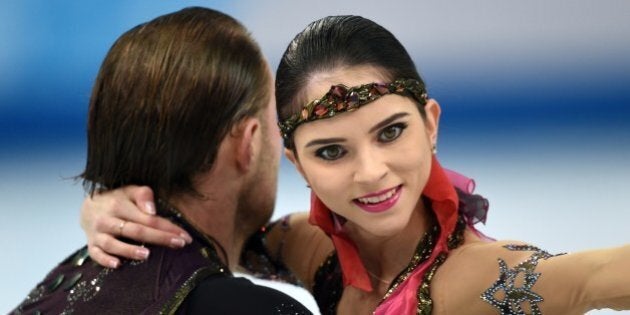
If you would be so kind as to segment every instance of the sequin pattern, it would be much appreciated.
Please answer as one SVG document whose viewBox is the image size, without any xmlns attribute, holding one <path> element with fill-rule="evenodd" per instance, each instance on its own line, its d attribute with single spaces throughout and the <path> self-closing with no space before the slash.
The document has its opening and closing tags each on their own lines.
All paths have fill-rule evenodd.
<svg viewBox="0 0 630 315">
<path fill-rule="evenodd" d="M 343 292 L 342 279 L 340 266 L 335 252 L 333 252 L 318 269 L 315 276 L 315 283 L 313 287 L 313 292 L 322 313 L 323 314 L 336 314 L 336 309 Z M 438 235 L 440 232 L 439 226 L 435 226 L 425 234 L 417 245 L 415 253 L 407 266 L 394 280 L 381 300 L 380 304 L 387 299 L 400 285 L 406 281 L 415 269 L 430 258 Z M 429 267 L 423 276 L 422 282 L 417 291 L 417 314 L 431 314 L 433 305 L 430 293 L 431 282 L 439 267 L 447 258 L 447 253 L 440 253 Z M 460 217 L 457 224 L 454 232 L 448 237 L 447 245 L 450 250 L 458 247 L 463 241 L 463 235 L 466 225 L 465 220 Z"/>
<path fill-rule="evenodd" d="M 218 274 L 223 274 L 230 275 L 229 270 L 219 261 L 215 251 L 214 253 L 211 266 L 195 271 L 182 285 L 180 288 L 170 300 L 166 302 L 160 311 L 159 315 L 175 314 L 175 313 L 188 295 L 198 284 L 200 282 L 208 276 Z"/>
<path fill-rule="evenodd" d="M 48 294 L 52 293 L 62 286 L 65 291 L 71 290 L 67 300 L 73 304 L 78 298 L 73 297 L 72 302 L 70 298 L 71 292 L 80 286 L 76 284 L 82 275 L 79 273 L 67 278 L 64 274 L 60 274 L 51 282 L 47 284 L 42 284 L 33 289 L 21 304 L 15 309 L 14 314 L 23 314 L 24 307 L 39 301 Z M 83 248 L 76 253 L 61 263 L 63 264 L 69 263 L 73 266 L 82 266 L 89 256 L 87 248 Z M 68 304 L 61 314 L 72 314 L 73 310 L 72 305 Z M 94 288 L 89 288 L 93 291 L 92 298 L 100 289 L 101 280 L 94 282 L 99 284 Z M 81 287 L 84 287 L 86 291 L 88 288 L 87 284 Z"/>
<path fill-rule="evenodd" d="M 240 265 L 257 278 L 266 279 L 276 281 L 281 281 L 300 286 L 304 286 L 291 271 L 286 266 L 282 261 L 278 259 L 281 255 L 282 247 L 284 243 L 284 237 L 289 228 L 288 221 L 290 217 L 286 216 L 285 217 L 262 228 L 248 239 L 243 248 L 240 259 Z M 274 228 L 279 228 L 283 233 L 282 238 L 274 256 L 269 252 L 266 243 L 267 233 Z"/>
<path fill-rule="evenodd" d="M 447 258 L 447 253 L 440 253 L 430 267 L 425 273 L 421 284 L 418 289 L 417 294 L 418 303 L 417 306 L 417 314 L 424 315 L 431 315 L 433 308 L 433 301 L 431 298 L 431 291 L 430 289 L 433 278 L 438 269 L 444 262 Z M 455 231 L 448 237 L 447 244 L 449 250 L 453 250 L 462 244 L 464 239 L 463 234 L 466 225 L 464 219 L 460 216 Z"/>
<path fill-rule="evenodd" d="M 338 258 L 336 253 L 334 250 L 319 267 L 315 275 L 315 280 L 312 289 L 313 294 L 316 300 L 322 315 L 331 315 L 336 314 L 336 307 L 341 298 L 343 292 L 342 273 Z"/>
<path fill-rule="evenodd" d="M 46 292 L 45 287 L 44 285 L 40 285 L 35 288 L 29 292 L 29 293 L 23 302 L 18 306 L 14 312 L 14 314 L 18 315 L 23 314 L 23 307 L 30 304 L 35 303 L 40 300 L 42 299 Z"/>
<path fill-rule="evenodd" d="M 416 251 L 411 260 L 409 264 L 394 280 L 385 294 L 381 300 L 381 303 L 387 299 L 399 286 L 407 280 L 409 276 L 415 269 L 419 265 L 423 262 L 427 260 L 431 255 L 434 244 L 436 237 L 439 233 L 439 229 L 435 225 L 431 232 L 427 232 L 417 246 Z"/>
<path fill-rule="evenodd" d="M 119 285 L 121 276 L 112 269 L 99 267 L 95 262 L 90 261 L 86 246 L 66 259 L 54 269 L 45 278 L 11 314 L 36 314 L 41 313 L 36 309 L 40 307 L 48 313 L 66 314 L 85 313 L 88 309 L 108 307 L 109 298 L 108 291 L 112 291 L 114 285 Z M 158 313 L 171 314 L 175 313 L 189 292 L 193 290 L 197 283 L 211 276 L 221 274 L 228 276 L 232 274 L 218 256 L 210 237 L 199 233 L 193 233 L 196 241 L 194 247 L 187 247 L 193 250 L 184 250 L 183 256 L 176 256 L 164 255 L 166 260 L 176 257 L 185 257 L 187 263 L 182 266 L 168 265 L 176 273 L 181 271 L 186 278 L 181 277 L 170 283 L 166 281 L 165 297 L 170 297 L 166 304 L 151 304 L 149 313 Z M 153 274 L 154 265 L 146 266 L 146 261 L 123 260 L 122 264 L 130 274 Z M 141 307 L 145 300 L 151 303 L 155 303 L 155 296 L 147 294 L 137 303 L 112 305 L 112 309 L 106 309 L 110 313 L 121 313 L 120 310 L 129 310 L 136 307 Z M 159 206 L 158 211 L 163 216 L 171 219 L 187 228 L 190 232 L 194 232 L 174 209 L 165 209 L 158 199 Z M 170 272 L 165 269 L 158 272 Z M 129 296 L 129 300 L 133 300 L 134 296 Z M 165 210 L 173 212 L 164 214 Z"/>
<path fill-rule="evenodd" d="M 446 255 L 443 253 L 437 257 L 434 263 L 431 267 L 425 274 L 422 282 L 418 289 L 417 297 L 418 299 L 417 310 L 417 314 L 422 315 L 430 315 L 432 312 L 433 302 L 430 295 L 430 286 L 433 278 L 438 268 L 446 259 Z"/>
<path fill-rule="evenodd" d="M 499 277 L 497 281 L 481 295 L 481 299 L 488 303 L 499 310 L 501 315 L 527 315 L 523 309 L 523 304 L 528 302 L 531 315 L 543 315 L 538 304 L 544 301 L 543 297 L 532 291 L 532 288 L 542 274 L 534 271 L 540 259 L 545 260 L 558 255 L 553 255 L 534 246 L 528 245 L 518 245 L 510 244 L 503 247 L 513 251 L 534 251 L 530 257 L 513 268 L 510 268 L 504 260 L 500 258 L 498 259 L 499 267 Z M 523 284 L 519 286 L 515 281 L 522 278 Z M 497 297 L 498 292 L 502 293 L 502 298 Z"/>
<path fill-rule="evenodd" d="M 292 303 L 283 303 L 278 306 L 274 309 L 274 314 L 281 315 L 306 315 L 311 313 L 306 313 L 302 308 Z"/>
<path fill-rule="evenodd" d="M 68 304 L 66 306 L 63 312 L 65 314 L 72 314 L 75 303 L 80 302 L 87 302 L 94 298 L 100 291 L 104 280 L 106 276 L 112 272 L 112 269 L 107 268 L 103 268 L 94 279 L 89 280 L 91 281 L 84 280 L 75 285 L 70 291 L 67 297 Z"/>
</svg>

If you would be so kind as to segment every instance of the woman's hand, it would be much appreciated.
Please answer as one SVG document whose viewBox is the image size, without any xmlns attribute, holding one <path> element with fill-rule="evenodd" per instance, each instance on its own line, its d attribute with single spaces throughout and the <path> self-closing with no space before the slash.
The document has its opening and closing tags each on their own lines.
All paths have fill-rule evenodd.
<svg viewBox="0 0 630 315">
<path fill-rule="evenodd" d="M 184 230 L 168 220 L 155 215 L 155 205 L 152 189 L 142 186 L 126 186 L 114 190 L 86 197 L 81 208 L 81 226 L 86 234 L 89 253 L 92 259 L 101 265 L 112 268 L 117 268 L 120 264 L 120 260 L 116 256 L 138 260 L 145 260 L 150 254 L 147 248 L 126 243 L 118 239 L 122 237 L 140 242 L 176 248 L 181 248 L 192 241 L 190 235 Z"/>
</svg>

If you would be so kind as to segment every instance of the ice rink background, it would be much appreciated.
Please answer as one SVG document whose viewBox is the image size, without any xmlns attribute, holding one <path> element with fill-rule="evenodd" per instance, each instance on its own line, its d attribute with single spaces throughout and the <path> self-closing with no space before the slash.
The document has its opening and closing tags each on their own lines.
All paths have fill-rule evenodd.
<svg viewBox="0 0 630 315">
<path fill-rule="evenodd" d="M 630 1 L 478 1 L 264 1 L 127 1 L 102 2 L 26 0 L 0 2 L 0 227 L 0 313 L 9 312 L 54 265 L 85 242 L 78 224 L 78 211 L 83 195 L 82 187 L 70 178 L 80 173 L 84 165 L 86 108 L 94 78 L 107 49 L 122 32 L 151 18 L 192 4 L 216 8 L 239 19 L 252 31 L 275 69 L 283 50 L 294 35 L 313 19 L 334 14 L 357 14 L 369 17 L 392 31 L 410 51 L 428 85 L 431 96 L 441 103 L 443 110 L 439 148 L 442 164 L 477 179 L 477 191 L 490 198 L 491 208 L 487 225 L 480 229 L 496 238 L 525 240 L 553 252 L 568 252 L 630 243 L 628 193 L 630 173 L 630 35 Z M 276 216 L 308 208 L 308 191 L 287 161 L 282 162 Z M 588 314 L 618 314 L 610 311 L 595 311 Z M 301 290 L 289 289 L 290 293 L 305 295 Z"/>
</svg>

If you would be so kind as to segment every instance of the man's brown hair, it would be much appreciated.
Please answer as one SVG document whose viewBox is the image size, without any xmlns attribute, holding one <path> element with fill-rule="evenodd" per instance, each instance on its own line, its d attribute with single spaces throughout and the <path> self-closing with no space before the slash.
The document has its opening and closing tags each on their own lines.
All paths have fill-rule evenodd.
<svg viewBox="0 0 630 315">
<path fill-rule="evenodd" d="M 84 186 L 90 193 L 131 184 L 150 186 L 160 196 L 166 198 L 175 193 L 194 192 L 193 179 L 195 175 L 211 168 L 221 142 L 235 123 L 244 118 L 258 115 L 269 102 L 270 84 L 267 66 L 258 46 L 240 23 L 227 15 L 210 9 L 194 7 L 165 15 L 135 27 L 124 34 L 114 43 L 104 60 L 94 86 L 90 102 L 88 121 L 88 148 L 86 168 L 81 175 Z"/>
</svg>

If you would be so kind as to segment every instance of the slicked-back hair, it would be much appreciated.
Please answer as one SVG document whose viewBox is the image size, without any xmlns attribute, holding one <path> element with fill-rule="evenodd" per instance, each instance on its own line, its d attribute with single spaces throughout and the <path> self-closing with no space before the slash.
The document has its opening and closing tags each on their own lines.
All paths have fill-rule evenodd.
<svg viewBox="0 0 630 315">
<path fill-rule="evenodd" d="M 87 163 L 82 176 L 84 186 L 89 193 L 132 184 L 149 186 L 163 197 L 184 192 L 195 192 L 193 180 L 196 175 L 211 168 L 215 160 L 220 143 L 235 124 L 243 118 L 259 115 L 270 99 L 270 79 L 267 66 L 258 46 L 240 23 L 231 17 L 210 9 L 193 7 L 162 16 L 133 28 L 122 35 L 112 46 L 103 62 L 94 86 L 89 106 Z"/>
<path fill-rule="evenodd" d="M 406 50 L 391 32 L 371 20 L 358 16 L 329 16 L 310 23 L 303 31 L 296 35 L 283 54 L 276 73 L 276 98 L 279 121 L 283 121 L 295 113 L 299 113 L 302 107 L 310 100 L 305 99 L 305 89 L 311 76 L 316 73 L 332 71 L 341 67 L 372 66 L 380 70 L 384 78 L 391 80 L 399 78 L 414 79 L 424 84 L 413 61 Z M 285 147 L 293 149 L 293 139 L 285 139 Z M 424 116 L 424 108 L 419 106 L 420 113 Z"/>
</svg>

